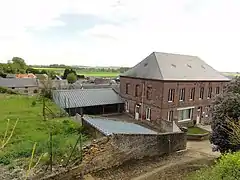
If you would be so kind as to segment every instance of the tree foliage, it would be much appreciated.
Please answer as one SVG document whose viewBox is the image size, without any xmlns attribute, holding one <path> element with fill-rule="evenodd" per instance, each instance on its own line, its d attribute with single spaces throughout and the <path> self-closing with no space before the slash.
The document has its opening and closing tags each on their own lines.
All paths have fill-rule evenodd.
<svg viewBox="0 0 240 180">
<path fill-rule="evenodd" d="M 213 130 L 212 134 L 210 138 L 211 143 L 218 146 L 220 152 L 235 151 L 239 150 L 239 145 L 232 142 L 231 135 L 230 131 L 231 132 L 236 130 L 235 129 L 231 127 L 231 123 L 237 124 L 239 123 L 240 113 L 240 78 L 236 77 L 234 80 L 227 85 L 222 94 L 216 97 L 212 104 L 211 110 L 212 112 L 212 130 Z"/>
<path fill-rule="evenodd" d="M 74 73 L 70 73 L 67 75 L 67 79 L 68 83 L 72 84 L 76 82 L 77 81 L 77 77 Z"/>
<path fill-rule="evenodd" d="M 67 79 L 68 74 L 73 73 L 76 77 L 77 75 L 76 71 L 72 69 L 67 68 L 64 70 L 63 79 Z"/>
<path fill-rule="evenodd" d="M 240 156 L 240 152 L 235 152 L 237 153 L 230 154 L 226 154 L 222 156 L 221 157 L 216 163 L 215 165 L 211 167 L 207 167 L 200 170 L 195 173 L 192 174 L 186 179 L 191 180 L 221 180 L 219 179 L 226 180 L 233 180 L 240 179 L 240 160 L 239 162 Z"/>
</svg>

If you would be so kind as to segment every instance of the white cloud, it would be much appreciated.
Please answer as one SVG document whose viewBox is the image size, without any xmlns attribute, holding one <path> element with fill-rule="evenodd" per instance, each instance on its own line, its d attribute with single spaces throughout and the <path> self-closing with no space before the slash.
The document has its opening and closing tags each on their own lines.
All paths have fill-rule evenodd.
<svg viewBox="0 0 240 180">
<path fill-rule="evenodd" d="M 0 59 L 6 60 L 16 55 L 26 58 L 29 63 L 36 64 L 62 63 L 71 64 L 102 65 L 133 65 L 153 51 L 157 51 L 179 53 L 197 55 L 219 70 L 233 71 L 237 71 L 240 64 L 238 51 L 240 37 L 239 33 L 240 27 L 238 20 L 240 16 L 240 2 L 237 0 L 214 0 L 210 1 L 204 0 L 200 1 L 192 0 L 144 0 L 140 1 L 134 0 L 53 0 L 49 1 L 45 0 L 9 0 L 4 2 L 0 0 L 0 20 L 1 24 L 0 33 Z M 37 34 L 29 34 L 27 30 L 30 27 L 37 30 L 46 30 L 53 26 L 62 26 L 66 25 L 58 18 L 63 14 L 84 14 L 95 15 L 118 24 L 104 24 L 96 25 L 92 28 L 84 31 L 79 31 L 79 36 L 76 36 L 75 40 L 58 43 L 42 41 L 36 41 Z"/>
</svg>

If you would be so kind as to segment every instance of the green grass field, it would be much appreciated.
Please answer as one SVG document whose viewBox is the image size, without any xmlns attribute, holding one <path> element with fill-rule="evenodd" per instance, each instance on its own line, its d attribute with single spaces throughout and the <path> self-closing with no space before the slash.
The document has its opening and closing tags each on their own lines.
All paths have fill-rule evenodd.
<svg viewBox="0 0 240 180">
<path fill-rule="evenodd" d="M 121 73 L 119 72 L 103 72 L 97 71 L 93 72 L 87 71 L 78 70 L 78 69 L 76 70 L 77 74 L 82 75 L 93 77 L 93 76 L 96 77 L 115 77 L 119 75 Z M 35 69 L 41 70 L 54 71 L 58 73 L 63 74 L 65 69 L 63 68 L 42 68 L 36 67 Z"/>
<path fill-rule="evenodd" d="M 67 117 L 51 119 L 51 120 L 44 121 L 42 117 L 42 105 L 41 101 L 37 101 L 35 97 L 31 97 L 16 95 L 12 95 L 0 94 L 0 109 L 1 113 L 0 118 L 0 146 L 1 148 L 5 132 L 7 128 L 7 120 L 10 119 L 10 128 L 7 134 L 8 138 L 16 120 L 19 119 L 15 130 L 12 137 L 3 149 L 0 149 L 0 164 L 9 164 L 15 159 L 30 157 L 31 155 L 32 148 L 35 142 L 37 143 L 36 151 L 38 155 L 49 152 L 48 143 L 49 145 L 49 127 L 53 126 L 53 149 L 55 162 L 61 158 L 67 157 L 71 151 L 78 137 L 78 130 L 81 128 L 80 125 L 74 122 Z M 50 108 L 56 113 L 60 111 L 53 102 L 48 101 L 47 103 Z M 36 104 L 34 107 L 31 103 L 36 100 Z"/>
</svg>

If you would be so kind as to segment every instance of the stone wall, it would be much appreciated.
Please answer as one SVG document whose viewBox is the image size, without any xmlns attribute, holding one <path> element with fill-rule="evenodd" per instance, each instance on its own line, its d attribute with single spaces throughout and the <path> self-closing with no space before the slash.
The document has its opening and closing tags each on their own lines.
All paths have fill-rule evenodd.
<svg viewBox="0 0 240 180">
<path fill-rule="evenodd" d="M 180 133 L 166 133 L 154 135 L 134 134 L 117 134 L 113 135 L 112 142 L 113 145 L 122 151 L 127 155 L 129 159 L 140 159 L 144 157 L 159 156 L 166 154 L 169 154 L 176 151 L 186 149 L 186 134 L 182 132 L 178 132 Z"/>
<path fill-rule="evenodd" d="M 160 156 L 165 154 L 169 154 L 176 151 L 186 149 L 186 134 L 182 132 L 177 133 L 166 133 L 153 135 L 133 134 L 115 134 L 112 136 L 102 138 L 97 141 L 92 142 L 89 146 L 85 147 L 83 151 L 83 161 L 81 165 L 77 167 L 70 169 L 64 171 L 56 174 L 51 175 L 42 179 L 47 180 L 64 180 L 79 179 L 82 175 L 118 166 L 128 161 L 135 159 L 141 159 L 145 157 Z"/>
</svg>

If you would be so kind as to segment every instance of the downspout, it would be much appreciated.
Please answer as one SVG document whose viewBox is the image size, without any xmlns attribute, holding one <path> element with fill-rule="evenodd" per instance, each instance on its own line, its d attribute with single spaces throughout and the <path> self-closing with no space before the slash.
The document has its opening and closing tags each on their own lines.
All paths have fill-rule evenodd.
<svg viewBox="0 0 240 180">
<path fill-rule="evenodd" d="M 145 82 L 143 82 L 142 95 L 141 108 L 141 120 L 143 120 L 143 102 L 144 98 L 145 86 Z"/>
</svg>

